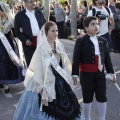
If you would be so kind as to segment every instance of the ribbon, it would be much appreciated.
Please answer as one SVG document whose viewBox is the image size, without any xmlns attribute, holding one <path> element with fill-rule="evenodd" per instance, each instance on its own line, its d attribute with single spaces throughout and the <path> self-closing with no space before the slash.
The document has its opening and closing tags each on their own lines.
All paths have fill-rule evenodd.
<svg viewBox="0 0 120 120">
<path fill-rule="evenodd" d="M 18 66 L 19 67 L 23 68 L 23 64 L 22 63 L 12 48 L 10 44 L 4 34 L 0 31 L 0 37 L 1 41 L 3 44 L 7 52 L 10 57 L 10 58 L 14 64 Z"/>
</svg>

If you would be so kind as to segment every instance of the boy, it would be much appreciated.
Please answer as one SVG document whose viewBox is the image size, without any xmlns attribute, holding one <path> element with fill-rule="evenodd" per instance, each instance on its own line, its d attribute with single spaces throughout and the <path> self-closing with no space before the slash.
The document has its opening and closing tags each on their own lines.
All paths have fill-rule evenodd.
<svg viewBox="0 0 120 120">
<path fill-rule="evenodd" d="M 80 72 L 80 85 L 81 83 L 83 97 L 84 109 L 85 120 L 91 120 L 90 116 L 91 104 L 92 100 L 93 102 L 93 97 L 94 93 L 95 93 L 99 115 L 99 120 L 105 120 L 106 108 L 106 100 L 107 102 L 106 93 L 106 81 L 104 71 L 104 67 L 106 67 L 107 73 L 109 73 L 111 75 L 111 79 L 112 79 L 114 83 L 116 81 L 113 68 L 110 57 L 109 52 L 108 44 L 105 38 L 99 37 L 96 36 L 99 30 L 98 21 L 96 17 L 90 16 L 88 17 L 86 17 L 83 22 L 84 29 L 85 29 L 87 34 L 84 37 L 77 39 L 74 50 L 73 59 L 72 72 L 74 83 L 75 84 L 77 84 L 77 78 L 79 75 L 79 70 Z"/>
</svg>

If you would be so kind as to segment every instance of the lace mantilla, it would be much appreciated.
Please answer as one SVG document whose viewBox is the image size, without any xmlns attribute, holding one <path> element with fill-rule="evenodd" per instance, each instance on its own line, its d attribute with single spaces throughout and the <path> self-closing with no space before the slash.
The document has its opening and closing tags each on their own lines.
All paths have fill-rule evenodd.
<svg viewBox="0 0 120 120">
<path fill-rule="evenodd" d="M 6 20 L 4 24 L 3 23 L 0 17 L 0 29 L 3 34 L 7 34 L 11 29 L 12 28 L 12 24 L 10 23 L 9 19 Z"/>
</svg>

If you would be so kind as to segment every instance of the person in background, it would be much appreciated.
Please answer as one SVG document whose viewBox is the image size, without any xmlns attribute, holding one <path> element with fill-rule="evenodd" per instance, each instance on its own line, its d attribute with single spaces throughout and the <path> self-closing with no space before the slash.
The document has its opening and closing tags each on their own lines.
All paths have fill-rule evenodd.
<svg viewBox="0 0 120 120">
<path fill-rule="evenodd" d="M 80 17 L 77 21 L 77 23 L 79 23 L 77 28 L 82 29 L 84 29 L 83 24 L 83 20 L 87 15 L 89 10 L 88 7 L 87 1 L 81 1 L 82 7 L 82 12 L 80 13 Z"/>
<path fill-rule="evenodd" d="M 31 59 L 36 48 L 37 41 L 37 37 L 41 28 L 46 21 L 45 20 L 43 14 L 40 10 L 34 8 L 36 7 L 35 3 L 35 0 L 24 0 L 26 8 L 26 9 L 23 10 L 17 14 L 16 14 L 15 18 L 14 27 L 14 31 L 16 36 L 22 43 L 24 52 L 27 65 L 28 66 L 29 66 Z"/>
<path fill-rule="evenodd" d="M 113 14 L 114 14 L 115 10 L 115 4 L 116 0 L 110 0 L 109 4 L 109 8 L 110 8 Z"/>
<path fill-rule="evenodd" d="M 87 16 L 89 10 L 88 6 L 87 1 L 81 1 L 82 7 L 82 14 L 83 18 Z"/>
<path fill-rule="evenodd" d="M 113 16 L 114 18 L 115 23 L 114 28 L 112 32 L 111 36 L 114 42 L 115 46 L 115 51 L 116 53 L 120 53 L 120 16 L 119 18 L 120 14 L 120 2 L 115 2 L 115 11 Z"/>
<path fill-rule="evenodd" d="M 56 22 L 54 10 L 54 8 L 53 4 L 50 4 L 50 14 L 49 21 L 51 21 Z"/>
<path fill-rule="evenodd" d="M 64 4 L 64 8 L 65 8 L 69 5 L 70 5 L 68 1 L 65 1 Z"/>
<path fill-rule="evenodd" d="M 42 11 L 43 10 L 42 5 L 40 2 L 41 1 L 37 1 L 37 2 L 36 6 L 38 10 Z"/>
<path fill-rule="evenodd" d="M 65 10 L 64 12 L 63 8 L 60 7 L 59 3 L 55 3 L 55 9 L 54 10 L 56 21 L 58 28 L 58 38 L 63 38 L 64 25 L 65 19 Z"/>
<path fill-rule="evenodd" d="M 19 52 L 17 44 L 15 39 L 14 38 L 14 28 L 13 30 L 14 24 L 14 17 L 10 9 L 9 10 L 9 5 L 5 4 L 4 2 L 0 2 L 0 88 L 2 88 L 5 93 L 9 93 L 9 89 L 8 85 L 11 84 L 16 84 L 23 81 L 24 79 L 23 75 L 22 74 L 22 68 L 20 68 L 19 69 L 18 64 L 15 64 L 14 59 L 10 59 L 16 55 L 17 59 L 19 59 Z M 14 56 L 11 56 L 11 50 L 13 54 L 14 53 L 15 53 Z M 2 35 L 3 33 L 4 37 Z"/>
</svg>

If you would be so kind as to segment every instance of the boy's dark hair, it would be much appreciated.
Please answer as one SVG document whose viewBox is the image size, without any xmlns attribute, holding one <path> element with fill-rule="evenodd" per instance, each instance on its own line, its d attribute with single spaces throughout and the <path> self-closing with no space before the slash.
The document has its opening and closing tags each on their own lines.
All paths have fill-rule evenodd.
<svg viewBox="0 0 120 120">
<path fill-rule="evenodd" d="M 118 1 L 119 2 L 115 2 L 115 7 L 118 9 L 120 9 L 120 2 Z"/>
<path fill-rule="evenodd" d="M 98 0 L 92 0 L 93 4 L 96 5 L 96 1 Z"/>
<path fill-rule="evenodd" d="M 85 17 L 83 21 L 83 24 L 84 28 L 89 26 L 90 22 L 93 20 L 97 20 L 97 17 L 91 16 L 87 16 L 89 17 Z"/>
</svg>

